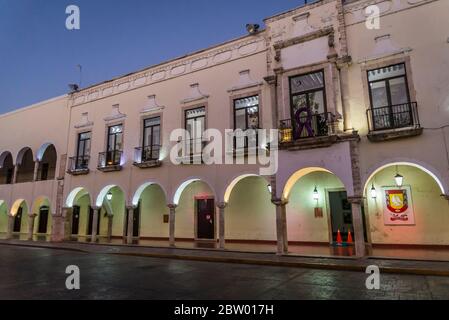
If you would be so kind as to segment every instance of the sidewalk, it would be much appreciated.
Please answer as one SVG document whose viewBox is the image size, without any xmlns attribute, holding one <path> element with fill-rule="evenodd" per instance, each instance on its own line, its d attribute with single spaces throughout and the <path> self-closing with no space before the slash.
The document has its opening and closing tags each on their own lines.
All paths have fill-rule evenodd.
<svg viewBox="0 0 449 320">
<path fill-rule="evenodd" d="M 320 269 L 351 271 L 356 271 L 365 272 L 367 266 L 374 265 L 378 266 L 382 273 L 413 274 L 420 275 L 445 276 L 449 276 L 449 262 L 439 261 L 402 260 L 382 258 L 372 258 L 370 257 L 359 259 L 352 257 L 318 257 L 320 256 L 309 257 L 291 254 L 287 255 L 279 256 L 272 253 L 240 252 L 227 250 L 183 248 L 174 248 L 148 247 L 127 245 L 96 244 L 71 242 L 55 243 L 40 241 L 0 240 L 0 245 L 14 245 L 18 246 L 76 251 L 91 254 L 110 254 L 125 255 L 184 260 L 246 264 L 279 266 Z"/>
</svg>

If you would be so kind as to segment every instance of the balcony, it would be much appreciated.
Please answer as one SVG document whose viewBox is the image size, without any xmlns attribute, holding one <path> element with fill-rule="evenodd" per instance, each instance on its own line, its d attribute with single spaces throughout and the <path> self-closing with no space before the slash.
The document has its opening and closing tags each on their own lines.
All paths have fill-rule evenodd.
<svg viewBox="0 0 449 320">
<path fill-rule="evenodd" d="M 69 160 L 69 164 L 68 168 L 67 173 L 73 175 L 84 175 L 89 173 L 89 163 L 90 157 L 88 156 L 80 156 L 76 157 L 70 157 Z"/>
<path fill-rule="evenodd" d="M 417 136 L 422 134 L 423 130 L 420 126 L 417 103 L 415 102 L 395 105 L 378 108 L 367 109 L 367 115 L 369 130 L 368 139 L 373 142 L 387 141 L 407 137 Z"/>
<path fill-rule="evenodd" d="M 103 172 L 108 172 L 119 171 L 122 169 L 121 160 L 123 152 L 119 150 L 112 150 L 114 151 L 110 151 L 99 153 L 98 164 L 98 165 L 97 169 Z"/>
<path fill-rule="evenodd" d="M 280 149 L 297 150 L 320 148 L 327 147 L 333 144 L 337 141 L 338 137 L 336 134 L 338 122 L 335 116 L 329 112 L 326 113 L 306 115 L 299 118 L 299 121 L 290 119 L 280 121 L 280 125 L 279 129 L 280 133 Z"/>
<path fill-rule="evenodd" d="M 259 132 L 260 128 L 255 128 L 251 129 L 248 129 L 244 131 L 235 131 L 228 134 L 227 148 L 226 153 L 229 155 L 233 155 L 234 158 L 239 157 L 257 156 L 260 150 L 259 142 L 263 141 L 259 136 Z"/>
<path fill-rule="evenodd" d="M 140 168 L 148 168 L 157 167 L 161 166 L 160 155 L 160 151 L 161 147 L 159 144 L 150 146 L 135 148 L 134 162 L 133 165 Z"/>
</svg>

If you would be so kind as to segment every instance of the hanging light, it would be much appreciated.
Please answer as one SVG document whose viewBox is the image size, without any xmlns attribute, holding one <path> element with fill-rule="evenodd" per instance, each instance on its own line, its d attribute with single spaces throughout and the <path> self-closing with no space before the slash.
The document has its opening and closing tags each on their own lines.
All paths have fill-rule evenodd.
<svg viewBox="0 0 449 320">
<path fill-rule="evenodd" d="M 394 177 L 396 184 L 397 187 L 401 188 L 403 185 L 404 178 L 403 176 L 399 174 L 398 166 L 396 166 L 396 176 Z"/>
<path fill-rule="evenodd" d="M 267 187 L 269 193 L 272 194 L 272 188 L 271 184 L 268 184 Z"/>
<path fill-rule="evenodd" d="M 376 199 L 377 197 L 377 191 L 373 183 L 371 190 L 371 195 L 372 199 Z"/>
<path fill-rule="evenodd" d="M 113 200 L 112 199 L 112 195 L 113 197 L 112 192 L 108 192 L 106 196 L 106 199 L 109 201 Z"/>
<path fill-rule="evenodd" d="M 317 201 L 319 200 L 319 194 L 317 188 L 316 186 L 313 192 L 313 199 Z"/>
<path fill-rule="evenodd" d="M 397 187 L 399 187 L 399 188 L 403 186 L 403 183 L 404 177 L 398 173 L 395 177 L 395 179 L 394 177 Z"/>
</svg>

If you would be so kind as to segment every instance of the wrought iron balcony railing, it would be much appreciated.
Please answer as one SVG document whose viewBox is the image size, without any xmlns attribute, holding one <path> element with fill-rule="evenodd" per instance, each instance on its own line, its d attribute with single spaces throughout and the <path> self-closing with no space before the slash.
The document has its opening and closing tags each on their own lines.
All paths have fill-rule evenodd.
<svg viewBox="0 0 449 320">
<path fill-rule="evenodd" d="M 326 112 L 327 113 L 313 114 L 303 116 L 298 119 L 289 119 L 280 121 L 280 142 L 285 143 L 292 142 L 301 139 L 326 136 L 331 132 L 330 127 L 334 121 L 332 113 Z"/>
<path fill-rule="evenodd" d="M 412 102 L 408 103 L 377 108 L 367 109 L 367 116 L 369 127 L 370 132 L 374 131 L 391 130 L 395 129 L 412 127 L 415 128 L 420 128 L 419 118 L 417 104 L 416 102 Z"/>
<path fill-rule="evenodd" d="M 90 156 L 79 156 L 75 157 L 69 157 L 68 173 L 74 174 L 81 173 L 87 173 L 89 170 L 89 164 Z"/>
<path fill-rule="evenodd" d="M 110 151 L 99 153 L 98 164 L 98 168 L 101 169 L 113 167 L 117 167 L 121 166 L 121 160 L 123 152 L 120 150 L 112 150 L 114 151 Z"/>
<path fill-rule="evenodd" d="M 196 138 L 192 139 L 181 140 L 177 142 L 182 146 L 183 150 L 178 153 L 178 157 L 185 163 L 192 163 L 203 162 L 202 153 L 208 142 L 202 138 Z"/>
<path fill-rule="evenodd" d="M 148 163 L 152 162 L 159 161 L 160 155 L 161 146 L 159 145 L 150 145 L 152 146 L 148 146 L 135 148 L 134 162 L 137 164 Z"/>
</svg>

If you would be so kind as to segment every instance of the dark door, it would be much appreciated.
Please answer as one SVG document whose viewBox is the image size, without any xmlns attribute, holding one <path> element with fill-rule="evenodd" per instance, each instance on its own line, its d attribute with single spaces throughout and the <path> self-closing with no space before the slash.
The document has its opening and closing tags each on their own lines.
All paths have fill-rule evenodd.
<svg viewBox="0 0 449 320">
<path fill-rule="evenodd" d="M 79 231 L 80 210 L 80 207 L 78 206 L 73 206 L 72 213 L 72 221 L 71 234 L 74 235 L 78 235 Z"/>
<path fill-rule="evenodd" d="M 90 206 L 89 208 L 89 215 L 88 230 L 87 235 L 92 235 L 93 221 L 93 210 Z M 97 235 L 99 234 L 100 226 L 100 213 L 99 211 L 97 218 Z"/>
<path fill-rule="evenodd" d="M 43 181 L 44 181 L 48 179 L 49 163 L 43 163 L 42 166 L 41 171 L 41 175 L 40 180 Z"/>
<path fill-rule="evenodd" d="M 39 213 L 39 217 L 38 232 L 39 234 L 43 234 L 47 233 L 48 216 L 49 212 L 49 208 L 47 207 L 41 207 Z"/>
<path fill-rule="evenodd" d="M 332 227 L 333 241 L 336 242 L 337 240 L 338 231 L 340 231 L 344 243 L 347 241 L 349 231 L 353 234 L 352 208 L 348 200 L 346 191 L 339 191 L 335 192 L 329 192 L 329 197 L 331 216 L 331 223 Z"/>
<path fill-rule="evenodd" d="M 138 207 L 134 209 L 133 218 L 133 237 L 139 237 L 139 233 L 140 215 L 140 201 Z M 128 236 L 128 219 L 129 215 L 128 214 L 128 210 L 126 210 L 125 232 L 125 236 Z"/>
<path fill-rule="evenodd" d="M 21 230 L 22 210 L 23 211 L 22 207 L 20 207 L 17 212 L 14 219 L 14 225 L 13 232 L 20 232 Z"/>
<path fill-rule="evenodd" d="M 197 239 L 204 239 L 211 240 L 215 239 L 215 208 L 214 199 L 197 199 Z"/>
</svg>

